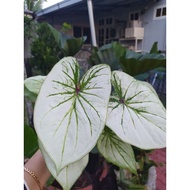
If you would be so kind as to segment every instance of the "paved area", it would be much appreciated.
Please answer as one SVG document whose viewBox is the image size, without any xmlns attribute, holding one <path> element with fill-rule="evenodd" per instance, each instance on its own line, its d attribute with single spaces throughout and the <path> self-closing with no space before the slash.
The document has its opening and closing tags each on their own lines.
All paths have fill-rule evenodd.
<svg viewBox="0 0 190 190">
<path fill-rule="evenodd" d="M 150 156 L 154 161 L 158 163 L 158 164 L 160 166 L 156 167 L 157 178 L 156 179 L 156 190 L 166 190 L 166 148 L 163 149 L 155 150 Z"/>
</svg>

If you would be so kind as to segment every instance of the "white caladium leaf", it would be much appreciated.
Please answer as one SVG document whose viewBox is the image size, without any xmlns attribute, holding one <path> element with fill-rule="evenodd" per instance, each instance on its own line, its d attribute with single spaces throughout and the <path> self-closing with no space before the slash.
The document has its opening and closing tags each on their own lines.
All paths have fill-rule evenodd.
<svg viewBox="0 0 190 190">
<path fill-rule="evenodd" d="M 138 81 L 132 77 L 125 73 L 120 71 L 113 71 L 111 80 L 114 87 L 115 93 L 117 96 L 111 98 L 108 109 L 108 118 L 106 124 L 109 128 L 113 130 L 123 141 L 143 149 L 149 149 L 162 148 L 166 146 L 166 112 L 164 107 L 153 89 L 148 86 L 150 85 L 145 85 L 144 82 Z"/>
<path fill-rule="evenodd" d="M 37 95 L 38 95 L 38 94 L 43 83 L 45 78 L 46 78 L 46 76 L 42 76 L 38 75 L 39 76 L 28 77 L 30 78 L 25 79 L 24 84 L 27 89 L 31 92 L 32 92 Z"/>
<path fill-rule="evenodd" d="M 137 174 L 136 167 L 136 163 L 134 153 L 131 145 L 122 141 L 113 131 L 106 127 L 100 137 L 97 143 L 97 145 L 98 149 L 107 161 L 113 163 L 113 164 L 118 166 L 118 167 L 127 169 L 133 173 Z"/>
<path fill-rule="evenodd" d="M 153 93 L 159 98 L 159 97 L 156 91 L 150 83 L 144 81 L 140 81 L 142 84 L 147 86 L 152 92 Z"/>
<path fill-rule="evenodd" d="M 75 58 L 71 57 L 66 57 L 59 61 L 53 68 L 44 81 L 37 99 L 36 102 L 34 112 L 34 125 L 38 136 L 46 152 L 55 165 L 58 174 L 63 168 L 72 163 L 75 162 L 85 156 L 95 145 L 105 125 L 107 114 L 107 110 L 111 88 L 111 73 L 110 68 L 107 64 L 102 64 L 95 66 L 88 70 L 81 80 L 79 82 L 79 65 Z"/>
<path fill-rule="evenodd" d="M 60 171 L 58 175 L 55 168 L 56 168 L 54 163 L 44 149 L 43 146 L 39 140 L 39 146 L 41 151 L 43 155 L 47 166 L 53 177 L 57 180 L 64 190 L 70 190 L 71 188 L 80 176 L 87 165 L 88 164 L 89 156 L 88 154 L 81 159 L 67 166 Z"/>
</svg>

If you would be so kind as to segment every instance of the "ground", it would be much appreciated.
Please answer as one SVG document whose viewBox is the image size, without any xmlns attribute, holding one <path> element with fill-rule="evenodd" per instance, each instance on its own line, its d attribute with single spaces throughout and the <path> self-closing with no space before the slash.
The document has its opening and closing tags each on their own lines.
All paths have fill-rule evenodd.
<svg viewBox="0 0 190 190">
<path fill-rule="evenodd" d="M 156 169 L 157 176 L 156 181 L 156 190 L 166 190 L 166 148 L 163 149 L 155 150 L 150 156 L 153 160 L 159 164 L 159 165 Z"/>
</svg>

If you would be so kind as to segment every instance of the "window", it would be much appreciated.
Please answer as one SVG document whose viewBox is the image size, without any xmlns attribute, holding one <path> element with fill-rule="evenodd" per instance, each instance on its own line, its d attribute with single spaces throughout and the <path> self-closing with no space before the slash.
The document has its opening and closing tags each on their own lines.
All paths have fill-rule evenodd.
<svg viewBox="0 0 190 190">
<path fill-rule="evenodd" d="M 84 27 L 83 30 L 83 36 L 87 36 L 87 38 L 85 42 L 83 43 L 87 44 L 91 44 L 91 35 L 90 28 L 88 27 Z"/>
<path fill-rule="evenodd" d="M 104 20 L 102 19 L 100 20 L 99 21 L 99 26 L 104 25 Z"/>
<path fill-rule="evenodd" d="M 82 27 L 74 26 L 73 29 L 74 37 L 79 38 L 77 37 L 87 36 L 87 38 L 85 42 L 83 43 L 87 44 L 90 44 L 91 43 L 91 39 L 90 28 L 88 27 Z"/>
<path fill-rule="evenodd" d="M 110 17 L 105 17 L 107 18 L 100 19 L 98 23 L 99 24 L 98 37 L 98 41 L 99 47 L 100 47 L 105 44 L 109 43 L 111 37 L 110 34 L 110 28 L 113 27 L 114 22 L 114 18 Z"/>
<path fill-rule="evenodd" d="M 131 13 L 130 16 L 130 21 L 137 20 L 139 20 L 139 12 L 133 12 L 135 13 Z"/>
<path fill-rule="evenodd" d="M 156 10 L 156 17 L 160 17 L 161 15 L 161 13 L 162 9 L 160 8 Z"/>
<path fill-rule="evenodd" d="M 162 6 L 156 7 L 154 13 L 154 19 L 159 19 L 167 17 L 166 16 L 166 6 L 164 5 Z"/>
<path fill-rule="evenodd" d="M 166 7 L 164 7 L 162 12 L 162 16 L 166 16 Z"/>
<path fill-rule="evenodd" d="M 107 25 L 112 24 L 112 18 L 108 18 L 107 17 L 106 22 Z"/>
<path fill-rule="evenodd" d="M 77 37 L 82 37 L 82 28 L 77 26 L 74 26 L 73 29 L 74 37 L 79 38 Z"/>
</svg>

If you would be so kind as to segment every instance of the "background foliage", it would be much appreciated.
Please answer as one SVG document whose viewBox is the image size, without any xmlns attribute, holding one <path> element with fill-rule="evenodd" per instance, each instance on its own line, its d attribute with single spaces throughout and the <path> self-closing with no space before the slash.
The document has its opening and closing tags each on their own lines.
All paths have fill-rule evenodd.
<svg viewBox="0 0 190 190">
<path fill-rule="evenodd" d="M 47 75 L 54 65 L 56 63 L 63 57 L 63 53 L 61 49 L 56 42 L 53 35 L 46 22 L 42 23 L 40 23 L 36 32 L 38 36 L 39 37 L 35 39 L 31 46 L 31 49 L 32 57 L 30 61 L 31 64 L 33 68 L 34 72 L 36 72 L 43 75 Z"/>
</svg>

